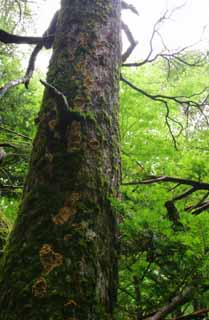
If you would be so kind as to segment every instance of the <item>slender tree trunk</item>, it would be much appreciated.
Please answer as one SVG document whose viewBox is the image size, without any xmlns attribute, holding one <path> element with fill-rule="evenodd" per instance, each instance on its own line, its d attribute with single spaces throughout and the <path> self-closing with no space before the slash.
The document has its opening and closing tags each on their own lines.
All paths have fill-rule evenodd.
<svg viewBox="0 0 209 320">
<path fill-rule="evenodd" d="M 117 197 L 120 183 L 120 166 L 118 120 L 118 95 L 120 64 L 120 0 L 62 0 L 61 9 L 55 41 L 53 54 L 50 64 L 47 81 L 64 94 L 68 100 L 69 108 L 63 96 L 57 94 L 48 85 L 45 91 L 41 110 L 37 119 L 38 129 L 34 144 L 30 166 L 19 215 L 4 256 L 1 275 L 0 298 L 0 320 L 95 320 L 111 319 L 116 299 L 117 281 L 117 245 L 116 236 L 117 228 L 115 214 L 110 202 L 110 197 Z"/>
</svg>

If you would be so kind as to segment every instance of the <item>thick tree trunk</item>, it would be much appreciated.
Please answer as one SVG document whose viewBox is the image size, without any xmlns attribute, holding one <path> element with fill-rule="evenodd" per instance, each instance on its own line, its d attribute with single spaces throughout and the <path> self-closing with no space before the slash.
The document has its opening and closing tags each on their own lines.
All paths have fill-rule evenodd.
<svg viewBox="0 0 209 320">
<path fill-rule="evenodd" d="M 118 95 L 120 64 L 120 0 L 62 0 L 62 4 L 52 58 L 49 69 L 47 81 L 64 94 L 68 100 L 69 110 L 63 98 L 47 87 L 45 91 L 42 107 L 37 120 L 38 126 L 22 203 L 17 221 L 5 254 L 1 275 L 0 298 L 0 320 L 95 320 L 111 319 L 116 298 L 117 280 L 117 263 L 116 218 L 110 202 L 110 197 L 117 197 L 120 183 L 120 168 L 118 118 Z"/>
</svg>

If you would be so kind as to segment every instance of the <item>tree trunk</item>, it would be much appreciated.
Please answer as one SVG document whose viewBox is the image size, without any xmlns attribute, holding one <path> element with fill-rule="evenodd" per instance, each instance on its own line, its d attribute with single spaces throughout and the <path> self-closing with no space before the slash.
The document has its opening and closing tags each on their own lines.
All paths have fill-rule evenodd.
<svg viewBox="0 0 209 320">
<path fill-rule="evenodd" d="M 41 110 L 37 119 L 38 127 L 33 149 L 30 166 L 20 210 L 16 224 L 5 253 L 1 275 L 0 298 L 0 320 L 76 320 L 111 319 L 116 300 L 117 280 L 117 244 L 116 237 L 117 227 L 115 213 L 110 202 L 110 197 L 117 197 L 120 183 L 120 168 L 118 114 L 119 105 L 118 96 L 121 51 L 120 44 L 120 0 L 62 0 L 61 9 L 55 40 L 53 55 L 50 63 L 47 81 L 64 94 L 69 102 L 64 101 L 64 97 L 48 86 L 45 91 Z"/>
</svg>

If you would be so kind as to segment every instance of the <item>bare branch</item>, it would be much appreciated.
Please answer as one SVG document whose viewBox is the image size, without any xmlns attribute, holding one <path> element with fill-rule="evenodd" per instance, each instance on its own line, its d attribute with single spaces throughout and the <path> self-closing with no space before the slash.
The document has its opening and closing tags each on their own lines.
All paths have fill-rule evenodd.
<svg viewBox="0 0 209 320">
<path fill-rule="evenodd" d="M 139 15 L 138 11 L 137 10 L 133 5 L 129 4 L 124 1 L 121 1 L 121 9 L 126 9 L 132 11 L 134 14 Z"/>
<path fill-rule="evenodd" d="M 19 85 L 20 84 L 24 84 L 26 80 L 24 76 L 23 78 L 15 79 L 17 80 L 12 80 L 9 82 L 4 86 L 0 88 L 0 99 L 2 98 L 7 91 L 10 91 L 8 90 Z"/>
<path fill-rule="evenodd" d="M 30 141 L 32 141 L 32 139 L 28 136 L 22 134 L 10 129 L 3 126 L 0 126 L 0 130 L 5 131 L 13 135 L 15 135 Z"/>
<path fill-rule="evenodd" d="M 152 316 L 148 318 L 144 319 L 147 320 L 158 320 L 162 319 L 168 314 L 172 312 L 178 306 L 183 304 L 188 300 L 195 288 L 192 286 L 187 288 L 183 291 L 183 292 L 172 299 L 170 303 L 163 307 L 156 313 Z"/>
<path fill-rule="evenodd" d="M 123 185 L 145 185 L 157 183 L 164 182 L 178 183 L 178 185 L 187 185 L 192 186 L 192 188 L 173 198 L 171 202 L 181 200 L 187 197 L 193 193 L 199 190 L 209 190 L 209 183 L 207 183 L 191 180 L 185 179 L 166 176 L 151 176 L 150 179 L 139 181 L 134 181 L 127 183 L 123 183 Z M 207 192 L 200 201 L 196 204 L 185 208 L 185 211 L 190 211 L 193 215 L 197 215 L 208 209 L 209 209 L 209 201 L 205 201 L 208 197 L 209 196 L 209 192 Z M 166 202 L 165 207 L 167 203 L 168 202 Z"/>
<path fill-rule="evenodd" d="M 18 147 L 14 145 L 9 143 L 0 143 L 0 147 L 4 147 L 3 148 L 7 147 L 12 148 L 16 150 L 17 148 Z"/>
<path fill-rule="evenodd" d="M 2 42 L 6 44 L 33 44 L 43 44 L 48 41 L 54 39 L 54 35 L 52 35 L 45 37 L 36 37 L 24 36 L 14 35 L 9 33 L 5 31 L 0 29 L 0 42 Z"/>
<path fill-rule="evenodd" d="M 207 211 L 205 210 L 209 209 L 209 201 L 204 203 L 195 210 L 191 212 L 193 215 L 197 215 L 203 212 L 203 211 Z"/>
<path fill-rule="evenodd" d="M 19 189 L 23 189 L 23 186 L 22 185 L 18 186 L 14 185 L 4 185 L 0 184 L 0 190 L 5 191 L 15 190 Z"/>
<path fill-rule="evenodd" d="M 168 19 L 167 15 L 168 11 L 166 11 L 163 15 L 163 16 L 159 18 L 156 22 L 153 27 L 153 29 L 149 43 L 149 51 L 145 59 L 138 63 L 130 64 L 123 64 L 123 66 L 133 66 L 138 67 L 143 65 L 149 62 L 152 62 L 157 59 L 158 55 L 154 56 L 156 57 L 151 58 L 153 51 L 153 43 L 155 36 L 155 35 L 159 33 L 159 27 L 162 22 L 167 19 Z"/>
<path fill-rule="evenodd" d="M 138 87 L 128 80 L 121 75 L 121 81 L 122 81 L 134 90 L 145 96 L 150 99 L 156 102 L 160 102 L 164 104 L 166 110 L 165 119 L 166 124 L 168 128 L 174 144 L 174 146 L 177 150 L 177 146 L 176 137 L 177 137 L 181 134 L 184 129 L 183 125 L 178 121 L 170 116 L 169 102 L 173 101 L 175 103 L 181 107 L 186 105 L 188 109 L 189 108 L 192 107 L 197 109 L 202 115 L 206 122 L 208 126 L 209 124 L 208 118 L 207 116 L 204 112 L 204 108 L 207 104 L 208 99 L 209 95 L 208 90 L 209 92 L 209 88 L 208 86 L 204 88 L 201 92 L 193 94 L 190 96 L 170 96 L 159 94 L 154 94 L 156 95 L 151 94 L 144 90 Z M 171 127 L 170 122 L 172 122 L 178 125 L 180 129 L 178 133 L 179 134 L 174 135 L 174 134 Z M 205 93 L 205 97 L 199 102 L 196 101 L 192 98 L 196 97 L 200 97 Z"/>
<path fill-rule="evenodd" d="M 196 191 L 198 190 L 194 187 L 193 187 L 183 193 L 179 195 L 174 198 L 173 197 L 173 201 L 181 200 L 187 197 Z"/>
<path fill-rule="evenodd" d="M 43 47 L 43 45 L 42 44 L 38 44 L 33 50 L 30 57 L 29 62 L 26 73 L 24 77 L 25 81 L 24 82 L 26 88 L 28 89 L 29 83 L 33 75 L 34 69 L 35 71 L 35 65 L 36 59 L 39 53 Z"/>
<path fill-rule="evenodd" d="M 205 201 L 208 197 L 209 196 L 209 192 L 207 192 L 200 200 L 196 205 L 193 205 L 185 208 L 185 211 L 191 211 L 198 208 L 202 206 L 203 203 L 205 203 Z"/>
<path fill-rule="evenodd" d="M 28 37 L 13 35 L 6 32 L 2 30 L 0 30 L 0 41 L 4 42 L 5 43 L 13 43 L 20 44 L 24 43 L 29 44 L 36 44 L 35 48 L 34 48 L 30 57 L 29 62 L 27 69 L 27 70 L 24 76 L 18 79 L 12 80 L 2 87 L 0 89 L 0 99 L 4 96 L 6 92 L 10 90 L 12 88 L 17 86 L 21 84 L 24 84 L 26 88 L 28 88 L 31 77 L 32 78 L 34 70 L 35 70 L 35 63 L 37 56 L 43 47 L 44 46 L 48 49 L 52 47 L 54 40 L 59 13 L 59 11 L 57 11 L 54 16 L 48 28 L 44 33 L 43 37 Z"/>
<path fill-rule="evenodd" d="M 185 185 L 189 185 L 195 187 L 196 190 L 209 190 L 209 183 L 200 182 L 193 180 L 178 178 L 167 176 L 150 176 L 150 179 L 139 181 L 135 181 L 127 183 L 123 183 L 123 185 L 129 185 L 146 184 L 150 184 L 162 182 L 168 182 L 177 183 Z"/>
<path fill-rule="evenodd" d="M 190 314 L 183 316 L 181 316 L 176 318 L 170 319 L 173 320 L 192 320 L 197 318 L 198 319 L 202 316 L 208 313 L 209 313 L 209 308 L 203 308 L 205 309 L 201 309 L 194 312 Z"/>
<path fill-rule="evenodd" d="M 63 106 L 63 108 L 64 114 L 65 112 L 70 110 L 70 107 L 67 100 L 66 96 L 55 87 L 47 82 L 42 80 L 39 81 L 43 84 L 41 85 L 43 85 L 50 90 L 57 100 L 57 102 L 59 106 Z"/>
<path fill-rule="evenodd" d="M 136 42 L 128 26 L 122 21 L 121 23 L 122 29 L 125 33 L 129 41 L 130 45 L 126 51 L 122 56 L 122 62 L 126 61 L 129 57 L 135 48 L 138 43 L 139 42 Z"/>
</svg>

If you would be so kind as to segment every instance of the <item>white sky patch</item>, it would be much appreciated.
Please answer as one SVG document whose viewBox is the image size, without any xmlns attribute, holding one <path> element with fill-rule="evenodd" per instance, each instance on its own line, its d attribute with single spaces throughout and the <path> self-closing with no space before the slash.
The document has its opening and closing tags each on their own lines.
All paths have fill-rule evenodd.
<svg viewBox="0 0 209 320">
<path fill-rule="evenodd" d="M 171 51 L 175 50 L 198 43 L 194 48 L 205 49 L 209 48 L 209 0 L 136 0 L 127 0 L 127 2 L 132 4 L 139 10 L 139 16 L 134 15 L 133 13 L 126 10 L 123 13 L 123 19 L 126 24 L 128 24 L 135 38 L 139 43 L 131 58 L 132 62 L 138 59 L 143 59 L 146 55 L 149 49 L 149 42 L 155 22 L 168 10 L 170 13 L 175 7 L 184 6 L 173 13 L 172 17 L 161 25 L 160 32 L 166 45 Z M 36 34 L 41 35 L 47 28 L 54 14 L 60 7 L 60 0 L 44 0 L 39 6 L 38 14 L 34 20 L 35 24 Z M 43 71 L 45 71 L 50 55 L 45 49 L 39 56 L 37 63 L 37 67 Z M 155 53 L 162 50 L 162 44 L 158 36 L 154 42 L 154 43 L 154 49 Z M 123 37 L 125 48 L 127 45 L 127 41 L 125 37 Z M 198 41 L 202 38 L 201 42 Z"/>
</svg>

